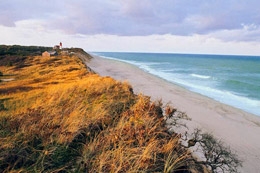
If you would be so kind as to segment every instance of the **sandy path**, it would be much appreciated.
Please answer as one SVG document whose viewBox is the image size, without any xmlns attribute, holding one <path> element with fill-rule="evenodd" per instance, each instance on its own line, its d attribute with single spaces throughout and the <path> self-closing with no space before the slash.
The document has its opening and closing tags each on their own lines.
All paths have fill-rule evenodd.
<svg viewBox="0 0 260 173">
<path fill-rule="evenodd" d="M 89 62 L 86 63 L 90 68 L 102 76 L 110 76 L 121 81 L 128 81 L 133 87 L 135 94 L 142 93 L 148 96 L 151 96 L 152 100 L 162 99 L 165 104 L 169 102 L 180 110 L 186 112 L 193 120 L 187 124 L 191 127 L 198 127 L 208 132 L 211 132 L 216 137 L 222 140 L 231 147 L 231 149 L 237 152 L 239 158 L 243 160 L 243 168 L 239 171 L 247 173 L 255 173 L 260 172 L 260 117 L 244 112 L 240 110 L 213 100 L 198 94 L 194 93 L 149 74 L 129 64 L 112 60 L 101 58 L 96 56 Z"/>
</svg>

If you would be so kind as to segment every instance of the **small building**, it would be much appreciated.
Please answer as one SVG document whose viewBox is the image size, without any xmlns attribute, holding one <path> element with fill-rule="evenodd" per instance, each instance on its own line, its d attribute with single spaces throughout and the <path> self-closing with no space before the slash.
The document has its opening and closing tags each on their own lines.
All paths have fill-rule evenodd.
<svg viewBox="0 0 260 173">
<path fill-rule="evenodd" d="M 60 42 L 59 45 L 55 45 L 53 48 L 54 50 L 61 49 L 62 49 L 62 42 Z"/>
<path fill-rule="evenodd" d="M 57 52 L 55 51 L 48 51 L 50 52 L 46 51 L 42 53 L 42 57 L 49 57 L 57 55 Z"/>
<path fill-rule="evenodd" d="M 50 57 L 52 55 L 47 51 L 46 51 L 42 53 L 42 57 Z"/>
<path fill-rule="evenodd" d="M 60 46 L 58 45 L 56 45 L 52 48 L 55 50 L 60 49 Z"/>
</svg>

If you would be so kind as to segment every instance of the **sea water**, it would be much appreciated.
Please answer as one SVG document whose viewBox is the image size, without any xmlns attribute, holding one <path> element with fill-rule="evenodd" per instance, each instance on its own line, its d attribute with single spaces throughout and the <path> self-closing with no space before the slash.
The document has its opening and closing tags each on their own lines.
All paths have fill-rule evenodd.
<svg viewBox="0 0 260 173">
<path fill-rule="evenodd" d="M 204 55 L 182 54 L 147 53 L 129 53 L 95 52 L 96 55 L 112 59 L 126 62 L 134 65 L 147 72 L 173 83 L 181 86 L 189 90 L 206 96 L 218 101 L 254 114 L 260 116 L 260 56 L 242 56 L 220 55 Z"/>
</svg>

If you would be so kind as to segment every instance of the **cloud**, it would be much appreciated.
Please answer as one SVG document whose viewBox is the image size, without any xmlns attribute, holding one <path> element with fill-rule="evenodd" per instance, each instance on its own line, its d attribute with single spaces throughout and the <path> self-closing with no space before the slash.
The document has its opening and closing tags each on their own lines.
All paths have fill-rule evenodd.
<svg viewBox="0 0 260 173">
<path fill-rule="evenodd" d="M 243 0 L 230 1 L 222 0 L 215 1 L 211 0 L 196 0 L 192 1 L 186 0 L 166 0 L 162 1 L 156 0 L 127 0 L 123 1 L 119 0 L 77 0 L 73 1 L 69 0 L 28 0 L 24 1 L 18 0 L 10 0 L 1 2 L 0 7 L 0 25 L 12 27 L 30 27 L 44 31 L 53 30 L 59 30 L 64 33 L 69 34 L 76 34 L 91 35 L 100 34 L 126 36 L 136 36 L 163 35 L 167 34 L 185 36 L 190 36 L 198 34 L 205 35 L 210 35 L 220 39 L 232 41 L 259 41 L 259 36 L 260 16 L 259 11 L 260 1 L 256 0 L 245 1 Z"/>
<path fill-rule="evenodd" d="M 28 45 L 51 46 L 57 44 L 61 41 L 65 47 L 80 47 L 89 52 L 92 51 L 119 51 L 136 52 L 156 52 L 183 53 L 216 54 L 249 55 L 260 55 L 259 42 L 231 41 L 223 41 L 209 34 L 206 35 L 196 34 L 189 36 L 180 36 L 169 34 L 158 34 L 146 36 L 125 36 L 101 34 L 90 35 L 82 34 L 65 34 L 57 30 L 43 30 L 42 27 L 45 23 L 40 22 L 35 26 L 31 27 L 31 24 L 36 21 L 31 20 L 26 20 L 16 23 L 17 27 L 12 27 L 0 26 L 1 35 L 0 36 L 1 44 L 6 44 L 11 45 L 15 44 Z"/>
<path fill-rule="evenodd" d="M 241 24 L 241 27 L 236 29 L 230 30 L 225 29 L 223 30 L 218 30 L 209 34 L 207 34 L 211 37 L 221 39 L 221 40 L 229 42 L 230 41 L 235 41 L 240 42 L 238 41 L 251 42 L 260 42 L 260 25 L 252 24 Z"/>
</svg>

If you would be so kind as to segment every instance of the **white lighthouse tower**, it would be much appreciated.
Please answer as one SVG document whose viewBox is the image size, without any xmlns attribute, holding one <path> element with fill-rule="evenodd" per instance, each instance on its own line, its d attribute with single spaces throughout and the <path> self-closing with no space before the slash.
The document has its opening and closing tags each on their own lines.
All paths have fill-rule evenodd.
<svg viewBox="0 0 260 173">
<path fill-rule="evenodd" d="M 62 49 L 62 42 L 60 42 L 60 46 L 59 44 L 60 49 Z"/>
</svg>

